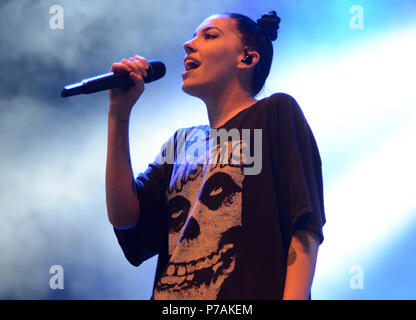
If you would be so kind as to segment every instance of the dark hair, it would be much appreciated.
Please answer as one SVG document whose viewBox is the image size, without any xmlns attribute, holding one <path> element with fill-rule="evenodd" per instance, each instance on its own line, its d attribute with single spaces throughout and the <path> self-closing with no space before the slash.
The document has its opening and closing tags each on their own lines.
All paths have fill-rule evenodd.
<svg viewBox="0 0 416 320">
<path fill-rule="evenodd" d="M 273 50 L 272 41 L 277 40 L 277 32 L 281 19 L 277 16 L 275 11 L 271 11 L 263 16 L 255 22 L 247 16 L 236 13 L 224 13 L 224 14 L 237 21 L 237 27 L 242 36 L 243 44 L 250 50 L 257 51 L 260 55 L 260 59 L 254 70 L 252 85 L 252 96 L 257 95 L 263 87 L 270 70 L 273 56 Z"/>
</svg>

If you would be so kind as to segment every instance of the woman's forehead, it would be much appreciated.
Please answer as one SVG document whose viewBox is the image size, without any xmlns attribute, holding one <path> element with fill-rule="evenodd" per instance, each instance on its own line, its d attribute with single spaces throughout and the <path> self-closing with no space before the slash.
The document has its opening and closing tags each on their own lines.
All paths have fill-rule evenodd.
<svg viewBox="0 0 416 320">
<path fill-rule="evenodd" d="M 214 26 L 217 27 L 223 31 L 223 32 L 236 31 L 231 18 L 228 16 L 219 14 L 215 14 L 205 19 L 198 27 L 195 33 L 196 34 L 200 31 L 210 26 Z"/>
</svg>

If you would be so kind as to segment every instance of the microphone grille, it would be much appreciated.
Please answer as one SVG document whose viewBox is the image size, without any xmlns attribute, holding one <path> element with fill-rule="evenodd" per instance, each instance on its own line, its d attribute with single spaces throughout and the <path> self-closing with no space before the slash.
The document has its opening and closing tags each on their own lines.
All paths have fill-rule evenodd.
<svg viewBox="0 0 416 320">
<path fill-rule="evenodd" d="M 150 67 L 147 71 L 148 75 L 144 80 L 145 84 L 150 82 L 155 81 L 163 77 L 166 73 L 166 68 L 163 62 L 162 62 L 158 60 L 150 60 L 152 61 L 148 61 L 148 63 Z"/>
</svg>

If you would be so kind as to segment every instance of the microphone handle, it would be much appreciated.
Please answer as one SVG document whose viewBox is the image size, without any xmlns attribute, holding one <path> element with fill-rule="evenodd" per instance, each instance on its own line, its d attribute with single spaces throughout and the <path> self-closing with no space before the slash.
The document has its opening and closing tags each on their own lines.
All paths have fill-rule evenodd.
<svg viewBox="0 0 416 320">
<path fill-rule="evenodd" d="M 83 80 L 82 83 L 89 85 L 84 85 L 83 93 L 89 94 L 110 89 L 115 88 L 119 88 L 128 89 L 133 86 L 134 86 L 134 82 L 127 76 L 117 76 L 112 72 L 105 74 Z"/>
<path fill-rule="evenodd" d="M 134 82 L 130 79 L 129 75 L 120 75 L 116 76 L 112 71 L 108 73 L 104 74 L 85 79 L 80 82 L 72 84 L 65 86 L 61 93 L 61 97 L 67 97 L 80 94 L 89 94 L 114 88 L 121 88 L 127 90 L 133 86 L 134 86 Z M 162 61 L 154 60 L 149 60 L 149 67 L 147 70 L 147 76 L 143 78 L 145 84 L 159 79 L 165 75 L 166 70 L 165 66 Z"/>
<path fill-rule="evenodd" d="M 61 97 L 67 97 L 82 94 L 89 94 L 110 89 L 117 87 L 120 88 L 128 89 L 134 85 L 134 82 L 127 76 L 117 76 L 112 72 L 85 79 L 80 82 L 65 86 L 61 93 Z"/>
</svg>

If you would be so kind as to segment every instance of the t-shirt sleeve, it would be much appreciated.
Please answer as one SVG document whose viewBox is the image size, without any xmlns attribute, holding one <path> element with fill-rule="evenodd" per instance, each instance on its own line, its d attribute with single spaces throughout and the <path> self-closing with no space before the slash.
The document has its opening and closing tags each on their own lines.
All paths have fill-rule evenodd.
<svg viewBox="0 0 416 320">
<path fill-rule="evenodd" d="M 118 241 L 128 261 L 134 266 L 138 266 L 143 262 L 157 254 L 161 253 L 167 243 L 167 218 L 166 191 L 168 187 L 171 173 L 172 162 L 169 161 L 169 156 L 172 149 L 173 137 L 171 137 L 162 147 L 154 162 L 150 163 L 145 171 L 139 174 L 135 180 L 140 204 L 140 217 L 137 225 L 128 229 L 113 228 Z"/>
<path fill-rule="evenodd" d="M 300 229 L 309 231 L 316 235 L 320 244 L 324 239 L 322 228 L 326 221 L 324 209 L 322 169 L 322 164 L 318 148 L 315 139 L 302 111 L 296 101 L 291 96 L 283 94 L 279 96 L 278 107 L 279 139 L 280 144 L 279 169 L 279 206 L 286 220 L 286 224 L 289 228 L 288 237 L 290 239 L 294 232 Z"/>
</svg>

